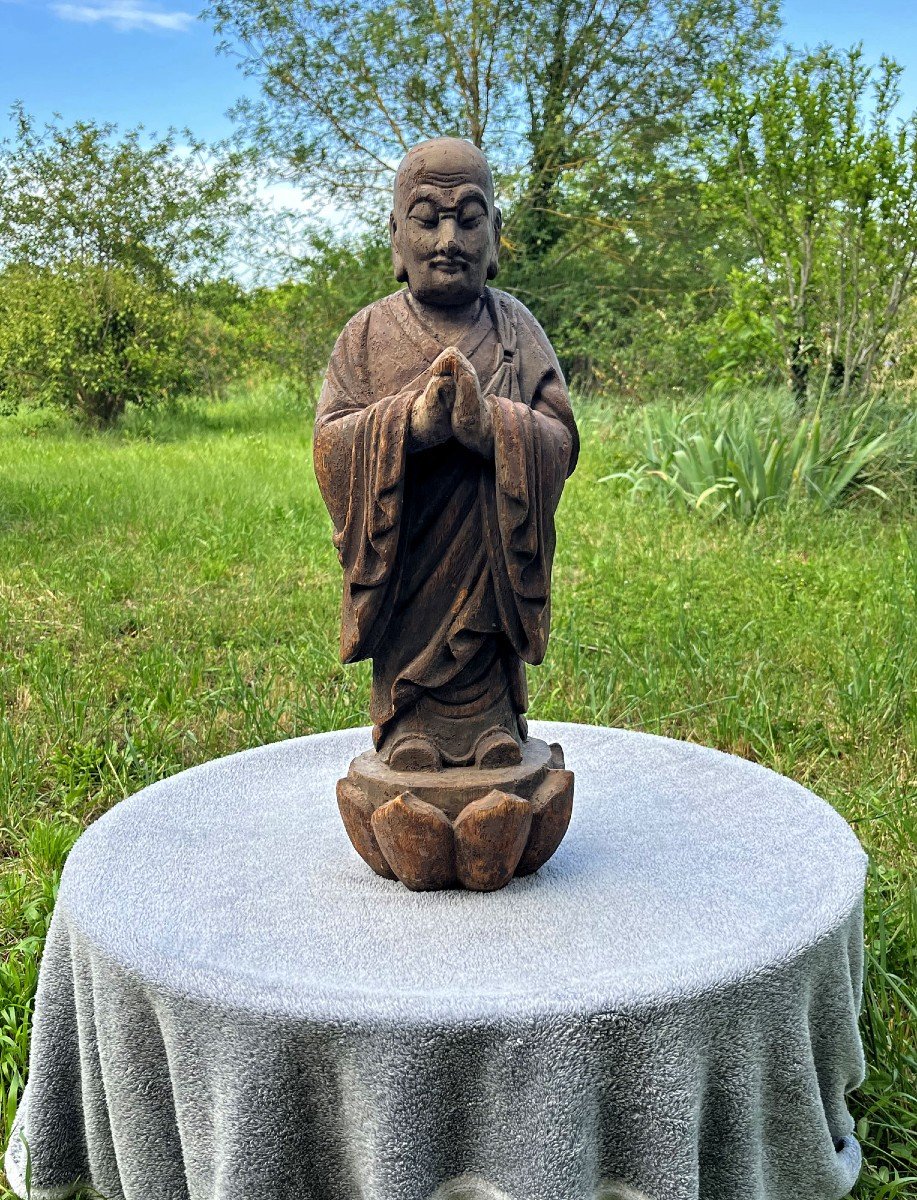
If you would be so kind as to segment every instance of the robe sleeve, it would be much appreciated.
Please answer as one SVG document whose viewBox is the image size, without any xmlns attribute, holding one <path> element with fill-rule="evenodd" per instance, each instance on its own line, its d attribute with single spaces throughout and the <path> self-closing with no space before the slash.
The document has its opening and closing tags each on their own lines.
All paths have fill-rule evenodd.
<svg viewBox="0 0 917 1200">
<path fill-rule="evenodd" d="M 575 467 L 579 446 L 578 435 L 564 380 L 552 348 L 536 320 L 518 304 L 518 399 L 499 395 L 492 397 L 494 436 L 494 481 L 484 498 L 492 572 L 502 626 L 517 654 L 532 665 L 541 662 L 546 651 L 550 624 L 551 573 L 556 540 L 554 518 L 565 480 Z"/>
<path fill-rule="evenodd" d="M 313 443 L 316 476 L 334 526 L 333 538 L 344 572 L 341 631 L 341 661 L 352 662 L 372 656 L 374 641 L 384 629 L 397 587 L 398 549 L 403 518 L 405 466 L 412 405 L 426 383 L 422 374 L 396 394 L 373 399 L 366 365 L 370 318 L 365 309 L 346 326 L 334 348 L 318 404 Z"/>
</svg>

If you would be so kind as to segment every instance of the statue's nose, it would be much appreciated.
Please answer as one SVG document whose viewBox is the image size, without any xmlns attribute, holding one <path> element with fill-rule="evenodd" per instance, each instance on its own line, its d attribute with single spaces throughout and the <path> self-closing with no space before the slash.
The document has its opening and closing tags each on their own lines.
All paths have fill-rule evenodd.
<svg viewBox="0 0 917 1200">
<path fill-rule="evenodd" d="M 458 228 L 456 219 L 451 217 L 444 217 L 439 220 L 438 231 L 438 245 L 440 250 L 446 253 L 454 253 L 458 248 Z"/>
</svg>

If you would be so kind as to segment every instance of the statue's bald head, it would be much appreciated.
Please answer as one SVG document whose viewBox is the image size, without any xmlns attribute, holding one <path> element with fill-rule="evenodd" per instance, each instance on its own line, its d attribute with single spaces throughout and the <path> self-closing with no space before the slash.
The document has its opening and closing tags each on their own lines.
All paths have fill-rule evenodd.
<svg viewBox="0 0 917 1200">
<path fill-rule="evenodd" d="M 398 167 L 394 187 L 394 202 L 390 225 L 395 273 L 418 299 L 436 306 L 455 307 L 482 295 L 487 279 L 496 276 L 501 217 L 494 203 L 494 189 L 491 171 L 483 152 L 470 142 L 455 138 L 437 138 L 412 147 Z"/>
<path fill-rule="evenodd" d="M 486 197 L 491 211 L 494 205 L 494 190 L 492 174 L 485 156 L 477 146 L 461 138 L 442 137 L 423 142 L 409 150 L 400 163 L 396 174 L 394 188 L 394 203 L 396 211 L 411 195 L 422 181 L 438 186 L 450 188 L 467 182 L 479 187 Z"/>
</svg>

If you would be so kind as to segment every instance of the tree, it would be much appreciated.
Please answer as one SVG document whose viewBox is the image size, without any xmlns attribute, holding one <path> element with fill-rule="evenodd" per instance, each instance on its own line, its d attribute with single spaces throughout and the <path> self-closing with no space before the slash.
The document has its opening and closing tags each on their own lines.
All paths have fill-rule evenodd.
<svg viewBox="0 0 917 1200">
<path fill-rule="evenodd" d="M 102 425 L 118 418 L 127 403 L 147 404 L 222 376 L 212 368 L 215 324 L 204 320 L 200 286 L 224 268 L 253 211 L 247 157 L 207 146 L 185 131 L 148 139 L 139 127 L 119 137 L 116 127 L 81 121 L 68 126 L 58 120 L 39 126 L 19 105 L 13 110 L 14 136 L 0 144 L 0 392 L 6 409 L 22 403 L 59 405 Z"/>
<path fill-rule="evenodd" d="M 685 157 L 686 130 L 702 121 L 710 100 L 704 81 L 718 61 L 739 73 L 768 46 L 776 25 L 776 5 L 769 0 L 539 0 L 423 0 L 393 5 L 384 0 L 211 0 L 210 10 L 225 48 L 260 85 L 260 97 L 237 107 L 244 128 L 276 168 L 312 195 L 337 198 L 359 217 L 376 223 L 389 202 L 392 171 L 408 146 L 433 135 L 464 135 L 485 149 L 494 168 L 504 214 L 501 282 L 518 292 L 548 329 L 566 370 L 604 381 L 634 383 L 632 344 L 659 345 L 666 314 L 694 310 L 694 298 L 683 290 L 697 287 L 704 312 L 713 293 L 706 249 L 695 250 L 710 222 L 697 213 L 697 173 Z"/>
<path fill-rule="evenodd" d="M 247 157 L 205 144 L 186 130 L 148 139 L 140 126 L 119 136 L 116 125 L 79 121 L 67 126 L 58 119 L 40 126 L 19 104 L 13 108 L 14 136 L 0 141 L 0 262 L 55 268 L 62 264 L 85 263 L 128 271 L 156 288 L 173 287 L 210 275 L 222 266 L 252 207 Z"/>
<path fill-rule="evenodd" d="M 715 85 L 719 134 L 707 146 L 714 200 L 724 221 L 742 226 L 750 249 L 743 269 L 749 284 L 738 293 L 763 297 L 784 374 L 802 404 L 812 387 L 846 394 L 855 386 L 869 386 L 882 350 L 895 328 L 903 303 L 912 292 L 917 254 L 917 113 L 904 121 L 893 116 L 900 99 L 900 66 L 885 57 L 875 69 L 865 65 L 860 47 L 845 51 L 826 47 L 801 56 L 789 51 L 758 69 L 744 82 L 721 73 Z"/>
<path fill-rule="evenodd" d="M 241 104 L 238 110 L 254 141 L 307 190 L 365 206 L 387 198 L 394 166 L 410 145 L 433 135 L 463 135 L 486 149 L 512 202 L 510 238 L 535 250 L 547 248 L 564 227 L 564 184 L 591 163 L 613 171 L 623 142 L 654 147 L 702 101 L 704 80 L 712 64 L 726 59 L 738 70 L 766 45 L 776 22 L 773 0 L 540 0 L 417 0 L 409 5 L 377 0 L 212 0 L 209 10 L 228 52 L 238 55 L 243 70 L 261 84 L 261 99 Z"/>
</svg>

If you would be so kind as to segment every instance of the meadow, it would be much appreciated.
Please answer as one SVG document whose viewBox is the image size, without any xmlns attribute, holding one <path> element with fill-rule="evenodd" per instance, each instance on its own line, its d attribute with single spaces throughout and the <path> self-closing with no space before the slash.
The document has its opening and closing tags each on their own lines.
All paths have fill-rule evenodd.
<svg viewBox="0 0 917 1200">
<path fill-rule="evenodd" d="M 366 722 L 368 666 L 342 668 L 336 654 L 341 577 L 311 467 L 309 420 L 297 398 L 275 388 L 208 406 L 190 404 L 161 414 L 133 413 L 118 431 L 90 435 L 55 420 L 0 420 L 0 1052 L 3 1116 L 8 1129 L 25 1079 L 31 1005 L 44 935 L 66 853 L 87 823 L 143 785 L 209 758 L 281 738 Z M 867 1159 L 856 1200 L 917 1197 L 917 504 L 907 491 L 885 499 L 871 492 L 822 514 L 803 498 L 751 520 L 712 518 L 651 493 L 635 495 L 621 473 L 631 466 L 635 427 L 629 414 L 590 400 L 579 407 L 584 453 L 561 504 L 552 638 L 547 662 L 530 672 L 531 716 L 629 727 L 707 743 L 789 774 L 827 799 L 851 822 L 871 857 L 867 915 L 867 988 L 861 1025 L 871 1074 L 851 1100 Z"/>
</svg>

